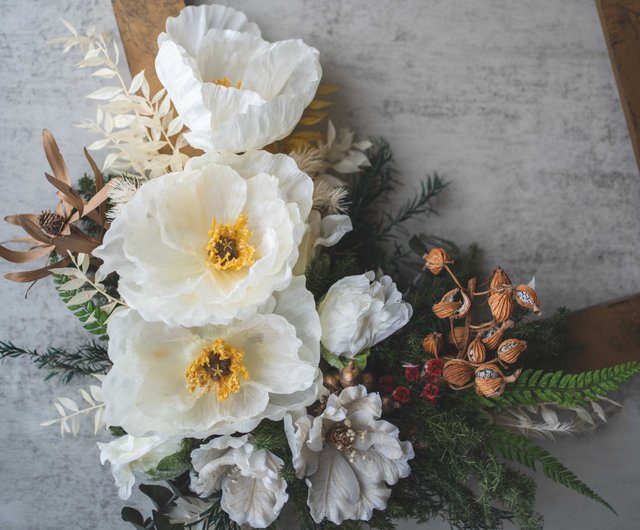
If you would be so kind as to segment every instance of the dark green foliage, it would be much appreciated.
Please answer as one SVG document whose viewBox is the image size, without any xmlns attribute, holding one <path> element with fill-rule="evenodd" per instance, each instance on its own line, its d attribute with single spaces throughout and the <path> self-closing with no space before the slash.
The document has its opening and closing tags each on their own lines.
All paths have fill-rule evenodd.
<svg viewBox="0 0 640 530">
<path fill-rule="evenodd" d="M 365 168 L 361 174 L 353 178 L 349 188 L 349 212 L 353 225 L 353 231 L 345 235 L 337 246 L 329 251 L 335 255 L 355 255 L 360 271 L 398 268 L 402 262 L 411 256 L 408 244 L 409 236 L 403 226 L 409 220 L 435 212 L 433 201 L 448 185 L 436 174 L 426 178 L 421 182 L 419 191 L 396 210 L 389 209 L 391 197 L 401 185 L 389 145 L 383 140 L 377 140 L 369 151 L 370 167 Z M 390 259 L 388 246 L 392 242 L 396 245 Z M 398 242 L 403 239 L 407 239 L 407 245 Z"/>
<path fill-rule="evenodd" d="M 546 450 L 533 444 L 529 439 L 522 435 L 496 428 L 492 435 L 492 441 L 495 448 L 506 459 L 526 466 L 534 470 L 538 470 L 538 464 L 545 475 L 558 483 L 600 503 L 615 513 L 611 505 L 587 486 Z"/>
<path fill-rule="evenodd" d="M 60 297 L 65 304 L 80 321 L 85 329 L 94 335 L 100 340 L 108 340 L 108 337 L 106 324 L 109 314 L 104 311 L 91 300 L 77 305 L 68 305 L 69 301 L 76 295 L 81 292 L 82 288 L 70 291 L 60 290 L 60 287 L 70 280 L 67 276 L 54 274 L 53 279 L 57 291 Z"/>
<path fill-rule="evenodd" d="M 510 386 L 500 398 L 493 400 L 483 400 L 485 405 L 491 407 L 505 407 L 515 405 L 534 405 L 540 403 L 554 403 L 564 407 L 583 406 L 590 400 L 597 400 L 618 389 L 621 384 L 640 372 L 640 362 L 629 362 L 598 370 L 576 374 L 565 374 L 561 371 L 551 372 L 529 369 L 524 371 L 516 383 Z"/>
<path fill-rule="evenodd" d="M 0 360 L 11 358 L 25 357 L 29 358 L 39 367 L 50 371 L 46 378 L 46 380 L 57 375 L 64 384 L 68 383 L 77 376 L 106 373 L 112 364 L 104 347 L 94 342 L 85 345 L 77 348 L 72 352 L 61 348 L 49 347 L 43 352 L 20 348 L 8 342 L 0 342 Z"/>
<path fill-rule="evenodd" d="M 574 347 L 570 342 L 568 336 L 568 323 L 569 311 L 565 308 L 560 308 L 549 318 L 526 321 L 520 321 L 514 330 L 511 336 L 527 341 L 527 351 L 522 357 L 522 366 L 526 368 L 538 368 L 543 366 L 547 369 L 564 369 Z"/>
<path fill-rule="evenodd" d="M 192 450 L 200 445 L 200 441 L 188 438 L 182 441 L 182 446 L 180 450 L 173 454 L 163 458 L 154 469 L 146 471 L 150 476 L 157 480 L 167 480 L 174 479 L 178 477 L 191 469 L 191 464 L 190 455 Z"/>
<path fill-rule="evenodd" d="M 306 286 L 309 291 L 317 298 L 321 297 L 329 288 L 335 282 L 344 277 L 365 272 L 360 267 L 355 257 L 350 255 L 332 259 L 328 253 L 322 252 L 308 263 L 306 268 L 305 275 L 307 279 Z"/>
</svg>

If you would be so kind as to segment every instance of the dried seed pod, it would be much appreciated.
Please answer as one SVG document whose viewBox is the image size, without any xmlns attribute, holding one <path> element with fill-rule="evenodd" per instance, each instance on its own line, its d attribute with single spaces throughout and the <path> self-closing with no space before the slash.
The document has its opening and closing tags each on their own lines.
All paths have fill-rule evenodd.
<svg viewBox="0 0 640 530">
<path fill-rule="evenodd" d="M 332 393 L 339 391 L 341 387 L 340 382 L 340 376 L 338 372 L 333 370 L 323 375 L 323 383 L 326 388 Z"/>
<path fill-rule="evenodd" d="M 354 361 L 350 361 L 347 365 L 342 368 L 339 375 L 339 381 L 343 388 L 351 387 L 352 386 L 357 386 L 361 381 L 361 371 L 356 365 Z"/>
<path fill-rule="evenodd" d="M 467 357 L 469 361 L 475 364 L 480 364 L 484 362 L 486 357 L 486 348 L 481 339 L 479 335 L 472 341 L 471 341 L 467 349 Z"/>
<path fill-rule="evenodd" d="M 504 389 L 504 373 L 494 364 L 485 364 L 478 367 L 475 372 L 475 376 L 476 392 L 480 395 L 491 398 L 500 396 Z"/>
<path fill-rule="evenodd" d="M 446 265 L 453 264 L 454 262 L 444 249 L 440 248 L 434 248 L 423 256 L 425 263 L 425 268 L 435 275 L 439 275 Z"/>
<path fill-rule="evenodd" d="M 505 331 L 509 328 L 514 324 L 512 320 L 508 320 L 500 326 L 495 325 L 481 333 L 481 339 L 484 345 L 488 347 L 489 349 L 494 350 L 498 347 L 504 335 Z"/>
<path fill-rule="evenodd" d="M 500 360 L 508 364 L 512 364 L 516 362 L 521 354 L 527 347 L 526 341 L 513 338 L 512 339 L 508 339 L 501 343 L 497 350 L 497 354 Z"/>
<path fill-rule="evenodd" d="M 488 302 L 492 315 L 497 322 L 504 322 L 509 319 L 513 311 L 513 297 L 510 289 L 502 288 L 492 293 L 488 298 Z"/>
<path fill-rule="evenodd" d="M 500 368 L 496 364 L 488 363 L 478 367 L 475 372 L 475 383 L 476 393 L 483 396 L 490 398 L 498 397 L 502 394 L 507 383 L 512 383 L 516 381 L 520 375 L 521 369 L 516 370 L 513 375 L 505 376 Z"/>
<path fill-rule="evenodd" d="M 465 329 L 464 325 L 459 327 L 455 327 L 452 332 L 447 335 L 447 342 L 454 345 L 458 347 L 463 344 L 465 335 Z"/>
<path fill-rule="evenodd" d="M 374 373 L 369 370 L 362 371 L 362 379 L 361 383 L 364 385 L 368 392 L 371 392 L 375 390 L 377 386 L 377 378 Z"/>
<path fill-rule="evenodd" d="M 501 267 L 497 267 L 493 274 L 492 278 L 490 282 L 490 286 L 491 290 L 498 289 L 503 286 L 512 286 L 512 283 L 505 271 Z"/>
<path fill-rule="evenodd" d="M 433 305 L 433 311 L 436 316 L 441 319 L 450 318 L 459 319 L 465 317 L 471 308 L 471 301 L 466 292 L 458 288 L 457 288 L 445 293 L 440 302 Z"/>
<path fill-rule="evenodd" d="M 452 389 L 460 389 L 469 383 L 472 379 L 474 375 L 474 367 L 466 361 L 462 359 L 451 359 L 445 363 L 443 371 L 443 377 Z"/>
<path fill-rule="evenodd" d="M 535 315 L 540 316 L 542 313 L 540 307 L 540 303 L 539 298 L 534 289 L 527 285 L 522 284 L 517 286 L 515 289 L 515 298 L 517 303 L 522 306 L 533 311 Z"/>
<path fill-rule="evenodd" d="M 445 343 L 444 338 L 442 334 L 437 332 L 433 332 L 426 335 L 422 342 L 422 347 L 425 352 L 433 355 L 437 358 L 444 351 L 445 347 Z"/>
</svg>

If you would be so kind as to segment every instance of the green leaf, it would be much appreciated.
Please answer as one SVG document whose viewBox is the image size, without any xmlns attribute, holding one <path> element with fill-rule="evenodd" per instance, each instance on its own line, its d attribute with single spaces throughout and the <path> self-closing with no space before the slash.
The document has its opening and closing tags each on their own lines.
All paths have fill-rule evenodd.
<svg viewBox="0 0 640 530">
<path fill-rule="evenodd" d="M 550 479 L 589 498 L 598 502 L 613 512 L 616 513 L 611 505 L 591 489 L 546 450 L 534 444 L 525 436 L 500 429 L 496 429 L 492 437 L 493 449 L 508 461 L 516 462 L 535 470 L 540 470 Z"/>
<path fill-rule="evenodd" d="M 156 530 L 184 530 L 184 525 L 180 523 L 171 523 L 169 516 L 158 512 L 154 511 L 152 512 L 154 525 Z"/>
<path fill-rule="evenodd" d="M 157 485 L 140 484 L 139 488 L 142 493 L 149 497 L 158 510 L 163 510 L 170 505 L 174 498 L 174 494 L 170 489 Z"/>
<path fill-rule="evenodd" d="M 145 528 L 144 524 L 145 524 L 144 518 L 138 510 L 131 507 L 124 507 L 121 511 L 121 516 L 123 521 L 131 523 L 135 528 L 144 530 Z"/>
</svg>

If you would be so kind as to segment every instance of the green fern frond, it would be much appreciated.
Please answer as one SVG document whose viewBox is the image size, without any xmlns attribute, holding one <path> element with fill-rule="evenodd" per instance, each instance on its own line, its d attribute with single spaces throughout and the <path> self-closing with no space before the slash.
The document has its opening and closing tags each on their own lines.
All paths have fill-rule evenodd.
<svg viewBox="0 0 640 530">
<path fill-rule="evenodd" d="M 546 450 L 534 444 L 525 436 L 500 429 L 497 429 L 491 438 L 494 450 L 506 460 L 524 465 L 534 470 L 541 469 L 545 476 L 560 484 L 602 504 L 614 513 L 616 513 L 612 506 L 585 484 L 572 472 Z"/>
<path fill-rule="evenodd" d="M 61 287 L 70 280 L 67 276 L 54 274 L 53 278 L 56 290 L 62 300 L 68 308 L 80 321 L 85 329 L 95 336 L 100 340 L 108 340 L 107 328 L 106 324 L 109 317 L 109 314 L 96 305 L 93 300 L 89 300 L 80 304 L 74 305 L 69 305 L 69 302 L 78 294 L 83 291 L 82 289 L 70 290 L 62 290 Z"/>
<path fill-rule="evenodd" d="M 486 406 L 500 408 L 517 405 L 533 405 L 541 403 L 554 403 L 564 407 L 584 406 L 590 400 L 597 400 L 618 389 L 621 384 L 640 372 L 640 362 L 629 362 L 593 371 L 576 374 L 565 374 L 561 371 L 553 372 L 546 372 L 542 370 L 525 370 L 516 383 L 508 387 L 502 397 L 492 400 L 482 400 Z"/>
</svg>

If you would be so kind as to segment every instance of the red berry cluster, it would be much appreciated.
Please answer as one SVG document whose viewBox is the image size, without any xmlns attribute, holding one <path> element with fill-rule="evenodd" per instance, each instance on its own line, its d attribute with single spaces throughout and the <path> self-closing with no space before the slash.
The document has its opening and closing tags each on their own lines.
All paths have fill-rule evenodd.
<svg viewBox="0 0 640 530">
<path fill-rule="evenodd" d="M 391 398 L 399 404 L 403 405 L 409 402 L 411 398 L 411 389 L 422 384 L 421 394 L 422 398 L 432 403 L 436 401 L 440 393 L 444 363 L 444 359 L 434 358 L 427 361 L 422 369 L 418 366 L 409 365 L 405 366 L 404 377 L 409 384 L 407 386 L 401 385 L 397 385 L 392 375 L 382 376 L 379 380 L 379 387 L 382 393 L 391 395 Z"/>
</svg>

